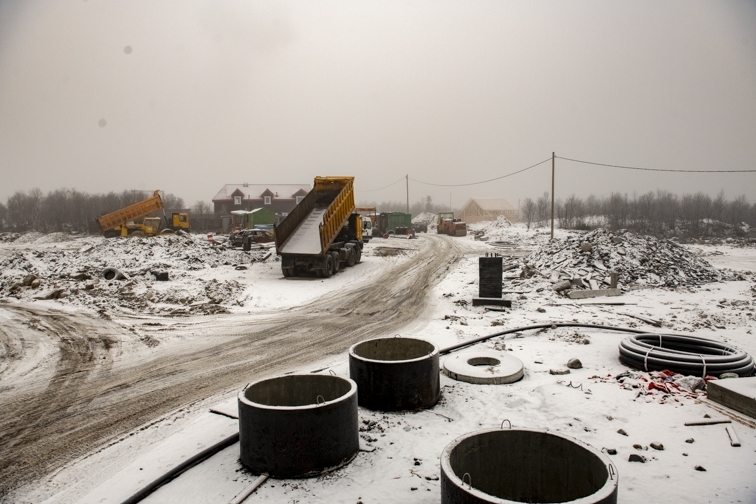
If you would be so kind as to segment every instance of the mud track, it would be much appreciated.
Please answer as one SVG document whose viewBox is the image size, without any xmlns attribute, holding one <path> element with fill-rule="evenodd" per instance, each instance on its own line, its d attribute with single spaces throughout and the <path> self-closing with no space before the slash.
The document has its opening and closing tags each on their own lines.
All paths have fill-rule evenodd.
<svg viewBox="0 0 756 504">
<path fill-rule="evenodd" d="M 81 314 L 38 308 L 33 305 L 0 305 L 0 311 L 10 312 L 11 323 L 0 325 L 0 350 L 4 350 L 0 365 L 0 443 L 0 501 L 21 484 L 36 481 L 75 460 L 178 408 L 223 392 L 240 388 L 250 381 L 344 351 L 352 344 L 363 339 L 396 333 L 419 316 L 427 305 L 427 293 L 463 254 L 453 239 L 428 234 L 420 241 L 420 250 L 406 261 L 399 262 L 368 283 L 357 281 L 351 288 L 324 299 L 249 323 L 243 317 L 231 316 L 214 319 L 211 324 L 221 324 L 227 337 L 208 338 L 202 344 L 176 352 L 156 352 L 157 357 L 123 366 L 117 364 L 121 345 L 136 338 L 123 325 Z M 58 360 L 49 379 L 23 383 L 23 374 L 39 376 L 27 370 L 19 371 L 19 366 L 34 358 L 33 344 L 23 340 L 19 320 L 31 321 L 41 339 L 36 346 L 55 345 L 51 354 Z M 294 279 L 291 288 L 298 288 Z"/>
</svg>

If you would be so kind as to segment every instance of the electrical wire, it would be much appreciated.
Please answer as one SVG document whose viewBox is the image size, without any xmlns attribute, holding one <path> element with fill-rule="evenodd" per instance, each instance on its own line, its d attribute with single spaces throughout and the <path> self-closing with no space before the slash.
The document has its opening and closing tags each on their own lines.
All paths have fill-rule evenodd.
<svg viewBox="0 0 756 504">
<path fill-rule="evenodd" d="M 738 170 L 695 170 L 673 169 L 666 169 L 650 168 L 616 165 L 580 160 L 558 156 L 555 156 L 555 158 L 579 163 L 600 166 L 624 169 L 644 171 L 665 172 L 697 173 L 756 173 L 756 169 Z"/>
<path fill-rule="evenodd" d="M 392 186 L 400 182 L 406 178 L 407 177 L 401 177 L 400 179 L 392 183 L 382 187 L 375 189 L 365 190 L 361 190 L 355 189 L 356 192 L 372 192 L 381 190 Z"/>
<path fill-rule="evenodd" d="M 426 185 L 444 187 L 460 187 L 476 185 L 490 182 L 498 180 L 512 176 L 518 174 L 536 167 L 545 163 L 553 159 L 550 157 L 538 163 L 523 169 L 498 177 L 482 181 L 469 183 L 459 184 L 442 184 L 430 183 L 417 180 L 413 178 L 409 178 L 414 182 Z"/>
</svg>

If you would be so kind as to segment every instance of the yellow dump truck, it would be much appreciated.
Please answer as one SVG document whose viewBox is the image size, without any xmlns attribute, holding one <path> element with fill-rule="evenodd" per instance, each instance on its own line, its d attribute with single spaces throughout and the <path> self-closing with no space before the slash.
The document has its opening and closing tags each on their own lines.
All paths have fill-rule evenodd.
<svg viewBox="0 0 756 504">
<path fill-rule="evenodd" d="M 309 273 L 328 278 L 343 268 L 360 262 L 363 245 L 360 214 L 355 212 L 353 177 L 329 177 L 315 177 L 314 187 L 283 221 L 275 227 L 276 252 L 282 257 L 282 273 L 287 277 Z"/>
<path fill-rule="evenodd" d="M 189 218 L 187 213 L 173 213 L 169 222 L 159 192 L 155 191 L 152 197 L 102 216 L 97 219 L 98 224 L 105 238 L 135 236 L 153 236 L 168 230 L 175 231 L 181 229 L 189 232 Z M 163 226 L 161 217 L 145 217 L 150 214 L 163 209 L 165 224 Z"/>
</svg>

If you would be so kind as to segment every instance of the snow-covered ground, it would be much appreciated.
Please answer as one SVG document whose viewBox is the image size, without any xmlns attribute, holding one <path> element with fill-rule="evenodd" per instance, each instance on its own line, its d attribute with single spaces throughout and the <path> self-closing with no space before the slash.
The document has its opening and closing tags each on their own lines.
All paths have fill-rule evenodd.
<svg viewBox="0 0 756 504">
<path fill-rule="evenodd" d="M 361 442 L 365 447 L 349 465 L 314 479 L 268 480 L 245 502 L 336 503 L 440 502 L 439 457 L 444 447 L 456 437 L 481 429 L 500 427 L 505 418 L 516 427 L 538 428 L 571 436 L 598 448 L 618 451 L 610 457 L 619 475 L 619 503 L 685 503 L 756 502 L 756 431 L 751 423 L 732 422 L 743 446 L 731 447 L 723 425 L 685 427 L 684 422 L 722 414 L 698 394 L 666 395 L 633 386 L 638 380 L 621 383 L 615 378 L 629 369 L 618 361 L 617 346 L 624 335 L 610 331 L 562 328 L 497 337 L 462 351 L 491 350 L 511 354 L 524 362 L 524 379 L 510 385 L 474 385 L 441 376 L 442 399 L 432 410 L 402 413 L 381 413 L 360 408 Z M 471 224 L 469 237 L 455 239 L 466 254 L 429 293 L 431 309 L 401 335 L 426 339 L 442 348 L 504 329 L 540 323 L 577 322 L 692 334 L 717 339 L 756 355 L 753 330 L 756 325 L 756 248 L 696 245 L 686 248 L 717 267 L 740 272 L 739 280 L 673 288 L 637 288 L 611 299 L 624 305 L 604 305 L 566 299 L 549 288 L 549 278 L 537 275 L 529 279 L 505 273 L 504 289 L 513 300 L 513 308 L 505 313 L 471 306 L 471 298 L 477 296 L 478 256 L 493 252 L 516 256 L 506 262 L 522 262 L 529 252 L 548 242 L 546 229 L 529 230 L 500 223 Z M 22 488 L 14 498 L 21 502 L 120 502 L 179 462 L 238 430 L 236 420 L 210 412 L 210 408 L 235 413 L 237 389 L 185 407 L 69 465 L 39 483 Z M 350 281 L 345 274 L 329 279 L 302 279 L 294 289 L 291 282 L 282 282 L 279 265 L 272 257 L 242 255 L 211 264 L 216 251 L 202 243 L 202 269 L 184 270 L 180 258 L 169 264 L 181 288 L 193 296 L 194 302 L 167 302 L 163 308 L 171 310 L 208 302 L 207 282 L 238 282 L 240 287 L 217 303 L 236 315 L 273 311 L 310 302 Z M 240 466 L 238 442 L 150 495 L 144 502 L 227 502 L 257 478 Z M 412 248 L 412 244 L 401 240 L 372 240 L 366 250 L 365 275 L 377 275 L 382 263 L 374 258 L 402 262 L 403 254 L 381 252 L 382 247 Z M 289 370 L 349 375 L 347 354 L 342 354 Z M 39 251 L 59 246 L 72 256 L 101 239 L 87 238 L 74 243 L 38 243 Z M 22 252 L 22 259 L 34 264 L 35 258 L 19 240 L 0 248 L 0 260 Z M 140 297 L 164 287 L 143 273 L 134 288 Z M 565 375 L 551 376 L 549 369 L 563 368 L 569 359 L 578 357 L 584 366 Z M 79 293 L 43 303 L 74 304 Z M 661 329 L 648 325 L 633 315 L 661 322 Z M 3 278 L 17 282 L 23 273 L 18 269 Z M 646 463 L 629 462 L 632 453 L 644 455 Z M 51 267 L 46 263 L 36 265 L 40 278 Z M 557 229 L 556 238 L 565 239 L 573 234 Z M 32 288 L 18 287 L 22 299 Z M 662 443 L 663 451 L 650 448 L 650 443 Z M 117 302 L 104 307 L 115 311 Z M 168 293 L 154 294 L 164 300 Z"/>
</svg>

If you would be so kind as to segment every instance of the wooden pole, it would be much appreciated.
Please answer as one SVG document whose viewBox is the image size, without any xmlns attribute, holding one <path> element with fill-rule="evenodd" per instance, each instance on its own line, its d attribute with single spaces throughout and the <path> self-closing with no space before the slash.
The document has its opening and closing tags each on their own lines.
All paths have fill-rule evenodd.
<svg viewBox="0 0 756 504">
<path fill-rule="evenodd" d="M 406 200 L 407 214 L 409 214 L 409 201 L 408 182 L 408 173 L 406 176 Z"/>
<path fill-rule="evenodd" d="M 554 237 L 554 185 L 555 163 L 555 154 L 556 153 L 552 152 L 552 177 L 551 200 L 551 241 Z"/>
</svg>

